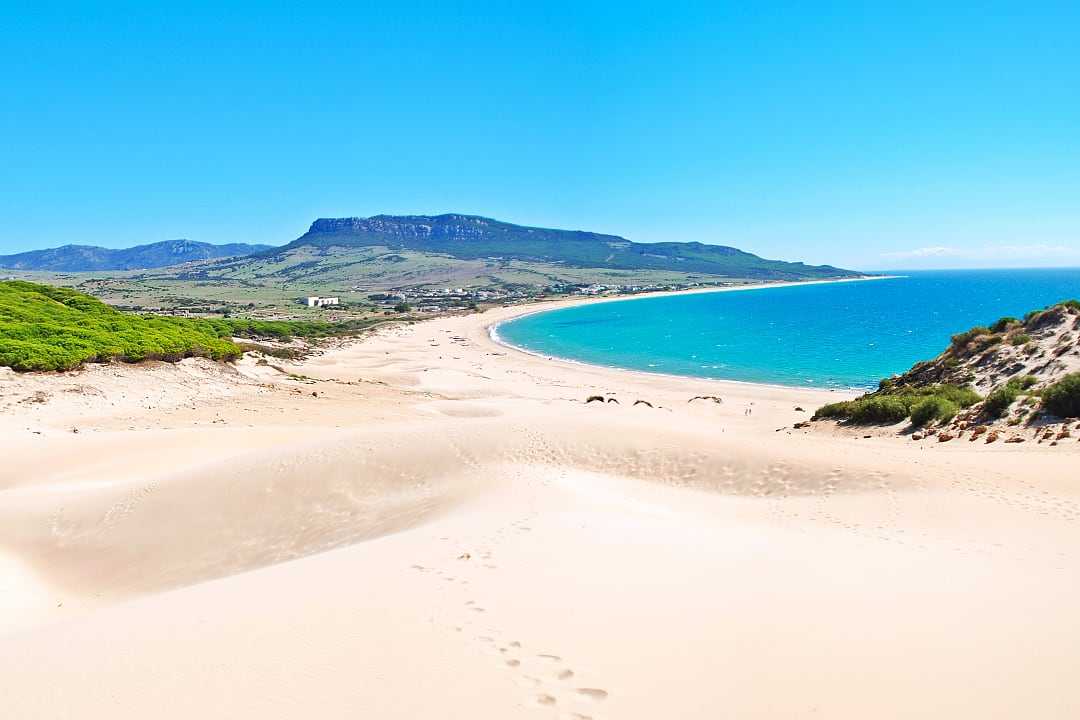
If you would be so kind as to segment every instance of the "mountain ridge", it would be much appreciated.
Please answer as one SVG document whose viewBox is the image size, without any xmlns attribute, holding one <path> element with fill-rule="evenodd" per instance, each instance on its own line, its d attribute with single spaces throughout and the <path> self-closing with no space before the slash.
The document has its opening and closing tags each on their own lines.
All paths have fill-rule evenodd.
<svg viewBox="0 0 1080 720">
<path fill-rule="evenodd" d="M 195 261 L 250 255 L 273 249 L 273 246 L 238 243 L 231 243 L 219 245 L 183 239 L 176 239 L 134 246 L 129 248 L 106 248 L 98 246 L 71 244 L 58 247 L 0 256 L 0 268 L 12 270 L 35 270 L 69 272 L 115 270 L 153 269 Z"/>
<path fill-rule="evenodd" d="M 683 272 L 777 280 L 792 280 L 855 277 L 863 274 L 829 265 L 814 266 L 802 263 L 766 259 L 734 247 L 693 242 L 638 243 L 620 236 L 579 230 L 566 230 L 524 226 L 475 215 L 447 213 L 439 215 L 378 215 L 367 217 L 321 218 L 314 220 L 306 234 L 286 245 L 259 253 L 261 257 L 281 256 L 299 248 L 310 247 L 318 249 L 385 246 L 390 248 L 443 254 L 465 260 L 489 258 L 560 263 L 571 267 L 625 270 L 675 270 Z"/>
</svg>

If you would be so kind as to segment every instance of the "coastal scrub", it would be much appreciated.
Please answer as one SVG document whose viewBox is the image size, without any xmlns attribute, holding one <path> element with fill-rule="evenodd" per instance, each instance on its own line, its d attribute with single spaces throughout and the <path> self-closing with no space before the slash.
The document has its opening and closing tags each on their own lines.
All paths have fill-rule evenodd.
<svg viewBox="0 0 1080 720">
<path fill-rule="evenodd" d="M 897 387 L 889 381 L 882 381 L 881 389 L 850 401 L 828 404 L 817 410 L 812 419 L 835 419 L 849 422 L 856 425 L 885 424 L 895 424 L 910 418 L 915 425 L 922 425 L 934 420 L 947 423 L 961 409 L 973 405 L 982 399 L 971 387 L 946 384 L 938 384 L 920 388 L 910 387 Z"/>
<path fill-rule="evenodd" d="M 244 349 L 233 341 L 233 337 L 288 340 L 295 336 L 323 337 L 357 330 L 371 322 L 338 324 L 285 321 L 265 321 L 227 318 L 186 318 L 120 312 L 91 296 L 69 289 L 21 281 L 0 281 L 0 364 L 21 371 L 52 371 L 73 369 L 87 362 L 162 360 L 173 361 L 195 356 L 227 361 L 240 357 Z"/>
<path fill-rule="evenodd" d="M 1043 394 L 1043 408 L 1048 412 L 1059 417 L 1067 418 L 1080 417 L 1080 371 L 1065 376 L 1055 383 L 1046 388 Z"/>
</svg>

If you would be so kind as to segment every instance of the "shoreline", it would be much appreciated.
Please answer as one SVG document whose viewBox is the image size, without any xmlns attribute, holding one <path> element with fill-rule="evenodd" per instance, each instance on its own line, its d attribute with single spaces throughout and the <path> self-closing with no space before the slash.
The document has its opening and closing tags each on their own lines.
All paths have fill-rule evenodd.
<svg viewBox="0 0 1080 720">
<path fill-rule="evenodd" d="M 521 312 L 508 315 L 487 323 L 485 327 L 491 340 L 501 347 L 548 361 L 575 364 L 623 372 L 636 373 L 681 379 L 691 379 L 722 384 L 729 383 L 739 385 L 781 389 L 816 390 L 822 393 L 842 393 L 867 392 L 871 387 L 842 387 L 828 388 L 760 382 L 727 378 L 713 378 L 694 375 L 683 375 L 594 363 L 542 353 L 511 343 L 498 333 L 499 326 L 528 316 L 591 304 L 626 301 L 718 292 L 752 291 L 788 287 L 883 280 L 902 279 L 904 275 L 881 275 L 842 279 L 752 284 L 741 286 L 705 288 L 677 291 L 660 291 L 630 296 L 570 299 L 526 304 L 512 307 L 522 308 Z"/>
</svg>

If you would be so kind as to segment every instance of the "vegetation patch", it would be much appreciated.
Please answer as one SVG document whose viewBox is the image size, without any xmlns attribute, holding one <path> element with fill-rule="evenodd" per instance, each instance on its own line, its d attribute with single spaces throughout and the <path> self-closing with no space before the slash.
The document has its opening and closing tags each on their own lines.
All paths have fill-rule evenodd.
<svg viewBox="0 0 1080 720">
<path fill-rule="evenodd" d="M 1043 409 L 1056 416 L 1065 418 L 1080 417 L 1080 373 L 1071 373 L 1048 387 L 1043 392 Z"/>
<path fill-rule="evenodd" d="M 86 362 L 162 360 L 171 361 L 197 356 L 223 361 L 237 359 L 244 350 L 231 339 L 235 337 L 287 340 L 293 337 L 322 337 L 353 332 L 372 323 L 366 320 L 336 325 L 326 323 L 190 318 L 135 314 L 121 312 L 88 295 L 69 289 L 21 281 L 0 281 L 0 366 L 7 366 L 19 371 L 52 371 L 76 368 Z"/>
<path fill-rule="evenodd" d="M 945 424 L 952 420 L 960 410 L 959 405 L 951 400 L 938 396 L 932 396 L 921 400 L 912 407 L 910 418 L 913 425 L 920 428 L 934 422 Z"/>
<path fill-rule="evenodd" d="M 992 418 L 998 418 L 1002 416 L 1019 396 L 1021 392 L 1028 389 L 1037 383 L 1037 378 L 1029 375 L 1011 379 L 1005 384 L 991 392 L 983 403 L 983 413 Z"/>
<path fill-rule="evenodd" d="M 955 352 L 962 352 L 968 348 L 976 338 L 992 335 L 990 328 L 978 326 L 966 331 L 952 336 L 951 341 L 951 349 Z"/>
<path fill-rule="evenodd" d="M 952 419 L 959 410 L 980 402 L 981 398 L 971 387 L 946 384 L 936 384 L 920 388 L 910 387 L 897 387 L 892 381 L 883 381 L 881 389 L 852 400 L 826 405 L 816 411 L 814 419 L 835 419 L 857 425 L 882 424 L 895 424 L 911 418 L 913 423 L 922 425 L 934 420 L 945 422 Z"/>
<path fill-rule="evenodd" d="M 1002 333 L 1014 325 L 1018 325 L 1020 322 L 1017 318 L 1009 317 L 1003 317 L 990 326 L 989 330 L 994 333 Z"/>
</svg>

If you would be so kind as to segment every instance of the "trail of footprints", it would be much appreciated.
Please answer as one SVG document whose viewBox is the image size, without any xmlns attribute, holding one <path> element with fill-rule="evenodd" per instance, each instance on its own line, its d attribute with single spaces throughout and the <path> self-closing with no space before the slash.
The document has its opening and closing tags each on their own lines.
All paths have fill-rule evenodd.
<svg viewBox="0 0 1080 720">
<path fill-rule="evenodd" d="M 451 611 L 453 629 L 470 637 L 505 670 L 514 674 L 516 684 L 528 694 L 529 702 L 538 708 L 552 710 L 560 720 L 600 720 L 599 712 L 610 694 L 603 688 L 586 686 L 577 682 L 577 673 L 562 657 L 545 648 L 532 648 L 493 627 L 486 607 L 470 597 L 460 602 L 458 613 Z M 490 546 L 501 542 L 512 536 L 531 532 L 529 524 L 535 513 L 500 527 L 489 536 L 477 539 L 475 555 L 462 553 L 456 560 L 468 563 L 458 575 L 439 568 L 414 564 L 410 568 L 445 582 L 467 587 L 469 578 L 458 576 L 474 572 L 490 572 L 498 569 Z"/>
<path fill-rule="evenodd" d="M 503 641 L 491 635 L 479 635 L 477 639 L 488 646 L 501 660 L 504 666 L 515 673 L 517 684 L 530 693 L 532 702 L 543 707 L 552 707 L 563 713 L 564 717 L 576 720 L 594 720 L 598 705 L 608 698 L 608 692 L 600 688 L 575 686 L 575 672 L 557 655 L 543 652 L 535 653 L 516 640 Z"/>
</svg>

